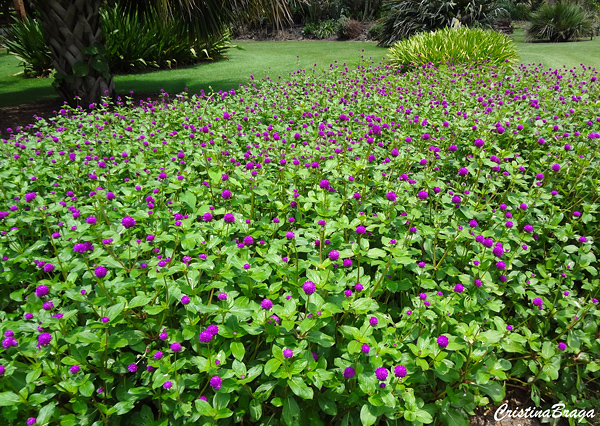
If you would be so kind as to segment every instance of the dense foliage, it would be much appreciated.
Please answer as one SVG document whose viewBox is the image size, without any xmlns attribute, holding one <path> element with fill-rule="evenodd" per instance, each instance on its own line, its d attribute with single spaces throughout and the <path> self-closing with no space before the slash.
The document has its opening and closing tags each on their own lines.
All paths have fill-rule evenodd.
<svg viewBox="0 0 600 426">
<path fill-rule="evenodd" d="M 492 30 L 474 29 L 463 27 L 446 28 L 432 32 L 417 34 L 395 44 L 390 48 L 390 60 L 394 65 L 405 67 L 419 66 L 430 63 L 441 65 L 448 63 L 457 64 L 469 63 L 473 61 L 486 61 L 499 66 L 509 66 L 517 60 L 518 54 L 513 42 L 508 36 Z"/>
<path fill-rule="evenodd" d="M 558 400 L 584 414 L 598 406 L 600 367 L 598 259 L 600 177 L 600 88 L 595 69 L 546 69 L 533 65 L 512 70 L 481 64 L 438 68 L 427 64 L 410 73 L 366 61 L 355 70 L 338 63 L 322 74 L 313 69 L 208 96 L 179 95 L 131 108 L 98 104 L 89 112 L 64 109 L 53 119 L 13 133 L 0 144 L 0 215 L 1 297 L 0 402 L 3 420 L 32 424 L 90 425 L 95 424 L 231 424 L 241 421 L 275 425 L 374 424 L 380 419 L 393 424 L 439 424 L 461 426 L 476 407 L 502 402 L 509 386 L 526 387 L 535 403 L 546 406 Z"/>
<path fill-rule="evenodd" d="M 529 40 L 540 40 L 554 42 L 563 42 L 575 40 L 579 38 L 592 36 L 595 19 L 595 13 L 585 7 L 583 3 L 573 1 L 563 0 L 552 4 L 546 3 L 539 7 L 531 16 L 530 24 L 527 30 L 527 36 Z"/>
<path fill-rule="evenodd" d="M 508 12 L 497 4 L 496 0 L 387 0 L 389 10 L 382 19 L 384 26 L 379 41 L 380 46 L 389 46 L 399 41 L 419 33 L 433 31 L 458 24 L 470 27 L 481 27 L 490 28 L 497 19 L 508 17 Z"/>
<path fill-rule="evenodd" d="M 106 38 L 104 53 L 107 65 L 112 72 L 123 73 L 134 72 L 154 68 L 171 68 L 204 60 L 221 57 L 230 46 L 228 33 L 212 37 L 189 39 L 189 28 L 178 21 L 156 19 L 155 13 L 141 14 L 135 9 L 125 11 L 119 4 L 102 10 L 102 30 Z M 7 29 L 7 36 L 4 41 L 10 52 L 18 56 L 23 62 L 26 76 L 48 76 L 52 71 L 52 58 L 39 20 L 28 19 L 23 22 L 17 21 Z"/>
</svg>

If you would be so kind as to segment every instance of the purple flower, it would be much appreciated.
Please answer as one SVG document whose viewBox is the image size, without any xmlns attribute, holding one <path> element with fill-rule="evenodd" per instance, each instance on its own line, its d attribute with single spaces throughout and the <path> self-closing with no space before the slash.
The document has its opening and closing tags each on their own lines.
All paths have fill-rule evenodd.
<svg viewBox="0 0 600 426">
<path fill-rule="evenodd" d="M 270 310 L 273 306 L 273 302 L 269 299 L 264 299 L 261 303 L 261 308 L 265 309 L 266 310 Z"/>
<path fill-rule="evenodd" d="M 461 203 L 462 200 L 460 196 L 456 195 L 452 197 L 452 201 L 454 204 L 458 204 Z"/>
<path fill-rule="evenodd" d="M 53 302 L 49 301 L 43 303 L 42 308 L 45 310 L 52 310 L 54 307 Z"/>
<path fill-rule="evenodd" d="M 295 236 L 294 232 L 290 231 L 288 231 L 285 236 L 289 240 L 293 239 Z"/>
<path fill-rule="evenodd" d="M 128 365 L 128 371 L 132 373 L 135 373 L 138 369 L 138 368 L 137 364 L 133 363 Z"/>
<path fill-rule="evenodd" d="M 559 171 L 561 167 L 558 163 L 554 163 L 551 167 L 553 171 L 557 172 Z"/>
<path fill-rule="evenodd" d="M 103 266 L 97 266 L 99 267 L 95 268 L 94 273 L 98 278 L 104 278 L 107 274 L 107 269 Z"/>
<path fill-rule="evenodd" d="M 353 378 L 355 375 L 355 369 L 352 367 L 348 367 L 344 369 L 343 376 L 347 379 Z"/>
<path fill-rule="evenodd" d="M 458 293 L 462 293 L 464 290 L 464 286 L 461 284 L 456 284 L 454 288 L 454 292 Z"/>
<path fill-rule="evenodd" d="M 541 311 L 543 308 L 543 300 L 540 298 L 534 298 L 532 302 L 534 306 L 538 306 Z"/>
<path fill-rule="evenodd" d="M 185 295 L 181 297 L 181 303 L 184 305 L 188 304 L 190 301 L 190 300 L 189 296 Z"/>
<path fill-rule="evenodd" d="M 307 281 L 303 284 L 302 288 L 305 293 L 305 294 L 310 295 L 314 293 L 316 289 L 316 285 L 311 281 Z"/>
<path fill-rule="evenodd" d="M 230 191 L 229 190 L 225 190 L 223 191 L 222 192 L 222 198 L 227 199 L 231 198 L 231 194 L 232 195 Z"/>
<path fill-rule="evenodd" d="M 106 317 L 102 317 L 101 320 L 102 323 L 106 323 L 110 321 L 110 318 L 109 318 L 105 316 Z"/>
<path fill-rule="evenodd" d="M 498 261 L 496 264 L 497 269 L 502 270 L 504 270 L 506 267 L 506 265 L 504 261 Z"/>
<path fill-rule="evenodd" d="M 524 226 L 523 230 L 528 233 L 532 233 L 534 229 L 532 225 L 528 224 Z"/>
<path fill-rule="evenodd" d="M 37 421 L 38 420 L 34 417 L 29 417 L 27 421 L 27 425 L 34 425 Z"/>
<path fill-rule="evenodd" d="M 367 344 L 363 344 L 361 347 L 361 351 L 366 354 L 368 354 L 370 351 L 370 346 Z"/>
<path fill-rule="evenodd" d="M 38 298 L 40 298 L 49 294 L 49 289 L 48 287 L 44 285 L 41 285 L 36 288 L 35 293 Z"/>
<path fill-rule="evenodd" d="M 558 349 L 561 351 L 562 351 L 566 350 L 567 346 L 564 342 L 560 342 L 558 345 Z"/>
<path fill-rule="evenodd" d="M 390 192 L 386 193 L 386 198 L 390 201 L 396 201 L 397 197 L 397 195 L 393 192 Z"/>
<path fill-rule="evenodd" d="M 219 300 L 226 300 L 227 298 L 227 294 L 223 292 L 222 292 L 220 293 L 219 293 L 217 297 L 218 297 Z"/>
<path fill-rule="evenodd" d="M 476 220 L 472 220 L 469 222 L 469 226 L 472 228 L 476 228 L 478 226 L 478 222 Z"/>
<path fill-rule="evenodd" d="M 128 229 L 129 228 L 134 227 L 136 224 L 136 220 L 133 218 L 129 216 L 125 216 L 121 221 L 122 226 L 123 226 Z"/>
<path fill-rule="evenodd" d="M 34 192 L 29 193 L 25 194 L 25 201 L 28 203 L 32 202 L 37 196 L 38 195 Z"/>
<path fill-rule="evenodd" d="M 290 358 L 293 356 L 293 350 L 291 349 L 284 349 L 283 351 L 283 355 L 285 359 Z"/>
<path fill-rule="evenodd" d="M 176 342 L 175 342 L 170 345 L 170 349 L 175 352 L 178 352 L 182 350 L 182 347 L 180 343 Z"/>
<path fill-rule="evenodd" d="M 586 243 L 588 240 L 585 236 L 582 236 L 579 238 L 579 242 L 582 243 Z"/>
<path fill-rule="evenodd" d="M 418 197 L 420 200 L 424 200 L 428 198 L 428 193 L 425 191 L 421 191 L 418 193 Z"/>
<path fill-rule="evenodd" d="M 157 360 L 161 359 L 163 355 L 163 352 L 162 351 L 158 351 L 154 354 L 153 358 Z"/>
<path fill-rule="evenodd" d="M 375 326 L 378 324 L 378 319 L 374 316 L 369 319 L 369 324 L 374 327 Z"/>
<path fill-rule="evenodd" d="M 405 377 L 407 375 L 407 371 L 406 367 L 402 365 L 399 365 L 394 368 L 394 373 L 396 377 L 401 378 Z"/>
<path fill-rule="evenodd" d="M 366 228 L 364 226 L 360 225 L 356 228 L 356 233 L 359 234 L 365 234 L 366 230 Z"/>
<path fill-rule="evenodd" d="M 344 259 L 343 262 L 343 266 L 346 267 L 351 267 L 352 265 L 352 260 L 348 258 L 349 259 Z"/>
<path fill-rule="evenodd" d="M 169 390 L 172 386 L 173 385 L 171 381 L 166 381 L 163 385 L 164 389 Z"/>
<path fill-rule="evenodd" d="M 79 372 L 80 370 L 80 366 L 78 365 L 72 365 L 69 370 L 71 374 L 75 374 Z"/>
<path fill-rule="evenodd" d="M 481 139 L 476 139 L 474 142 L 474 146 L 478 148 L 480 148 L 484 146 L 485 144 L 485 142 Z"/>
<path fill-rule="evenodd" d="M 384 367 L 380 367 L 375 370 L 375 372 L 376 378 L 381 381 L 383 381 L 387 379 L 389 373 L 387 369 Z"/>
<path fill-rule="evenodd" d="M 200 342 L 205 343 L 207 343 L 211 341 L 213 337 L 213 334 L 206 330 L 206 331 L 201 332 L 199 336 Z"/>
<path fill-rule="evenodd" d="M 458 174 L 460 176 L 464 176 L 468 175 L 469 171 L 468 169 L 463 167 L 459 169 Z"/>
<path fill-rule="evenodd" d="M 219 376 L 215 376 L 210 379 L 210 386 L 215 390 L 219 390 L 222 386 L 222 380 Z"/>
<path fill-rule="evenodd" d="M 233 223 L 235 222 L 235 218 L 233 214 L 231 213 L 226 213 L 224 217 L 224 221 L 227 223 Z"/>
<path fill-rule="evenodd" d="M 329 259 L 333 261 L 335 261 L 339 259 L 339 252 L 336 250 L 332 250 L 328 255 Z"/>
<path fill-rule="evenodd" d="M 49 333 L 45 333 L 47 332 L 40 334 L 38 337 L 38 348 L 41 346 L 45 346 L 49 345 L 52 339 L 52 335 Z"/>
<path fill-rule="evenodd" d="M 329 188 L 330 184 L 331 183 L 327 180 L 321 180 L 319 184 L 320 188 L 325 189 Z"/>
<path fill-rule="evenodd" d="M 437 339 L 437 343 L 440 348 L 445 348 L 448 346 L 449 340 L 445 335 L 440 335 Z"/>
<path fill-rule="evenodd" d="M 219 330 L 218 326 L 213 324 L 207 327 L 207 331 L 210 333 L 214 336 L 218 334 Z"/>
</svg>

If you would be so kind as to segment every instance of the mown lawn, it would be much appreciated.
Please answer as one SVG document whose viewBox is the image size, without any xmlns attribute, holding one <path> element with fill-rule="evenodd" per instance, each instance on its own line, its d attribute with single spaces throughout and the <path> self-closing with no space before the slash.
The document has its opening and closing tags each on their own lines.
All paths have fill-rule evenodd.
<svg viewBox="0 0 600 426">
<path fill-rule="evenodd" d="M 375 42 L 295 41 L 278 42 L 274 41 L 261 42 L 241 41 L 233 43 L 242 49 L 231 49 L 227 55 L 228 59 L 212 63 L 204 63 L 180 69 L 158 71 L 139 74 L 116 76 L 116 83 L 119 94 L 133 91 L 137 93 L 155 93 L 163 89 L 171 93 L 181 92 L 187 87 L 189 92 L 229 90 L 249 81 L 250 75 L 257 79 L 267 76 L 275 78 L 280 76 L 285 77 L 291 72 L 312 67 L 316 65 L 324 68 L 335 62 L 354 66 L 364 59 L 382 59 L 387 54 L 387 49 L 377 47 Z M 542 63 L 545 67 L 556 68 L 565 66 L 569 68 L 578 66 L 582 63 L 587 66 L 600 68 L 600 39 L 562 44 L 544 43 L 524 43 L 524 30 L 519 28 L 513 35 L 523 64 Z M 55 98 L 56 95 L 51 85 L 51 79 L 26 79 L 21 75 L 17 75 L 21 70 L 18 59 L 0 49 L 0 107 Z"/>
</svg>

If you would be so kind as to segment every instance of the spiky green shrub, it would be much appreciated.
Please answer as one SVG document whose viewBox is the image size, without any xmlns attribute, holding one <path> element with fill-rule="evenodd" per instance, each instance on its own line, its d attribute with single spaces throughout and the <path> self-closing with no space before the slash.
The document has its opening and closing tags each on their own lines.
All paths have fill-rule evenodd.
<svg viewBox="0 0 600 426">
<path fill-rule="evenodd" d="M 544 40 L 552 42 L 564 42 L 583 37 L 589 37 L 592 33 L 592 29 L 595 22 L 595 18 L 594 13 L 586 9 L 584 5 L 578 2 L 564 1 L 560 1 L 552 5 L 548 4 L 542 5 L 531 17 L 530 25 L 527 30 L 527 41 Z"/>
<path fill-rule="evenodd" d="M 128 72 L 134 70 L 150 68 L 170 68 L 177 65 L 194 63 L 201 59 L 210 59 L 214 56 L 221 56 L 227 48 L 229 36 L 212 40 L 190 39 L 186 26 L 174 21 L 162 22 L 157 19 L 152 19 L 153 13 L 141 15 L 135 10 L 126 13 L 119 5 L 104 9 L 101 13 L 103 30 L 106 37 L 107 58 L 112 72 Z"/>
<path fill-rule="evenodd" d="M 174 21 L 164 22 L 151 18 L 152 14 L 141 15 L 134 9 L 127 11 L 118 5 L 111 7 L 107 7 L 101 11 L 102 29 L 105 36 L 106 59 L 112 72 L 127 73 L 153 68 L 171 68 L 177 66 L 220 57 L 230 46 L 230 35 L 226 32 L 224 36 L 210 39 L 191 38 L 187 27 L 180 22 Z M 6 29 L 7 35 L 3 40 L 10 52 L 16 55 L 24 64 L 26 77 L 48 76 L 52 71 L 52 59 L 40 22 L 28 19 L 24 22 L 19 21 Z"/>
<path fill-rule="evenodd" d="M 390 48 L 390 54 L 391 62 L 397 66 L 408 67 L 429 63 L 440 64 L 450 63 L 458 64 L 476 61 L 480 62 L 487 61 L 497 65 L 510 64 L 518 58 L 516 49 L 511 39 L 506 35 L 489 30 L 459 27 L 455 28 L 447 28 L 432 32 L 419 34 L 397 43 Z"/>
<path fill-rule="evenodd" d="M 452 25 L 456 20 L 462 25 L 470 27 L 481 27 L 490 28 L 495 20 L 508 17 L 507 11 L 497 5 L 496 0 L 389 0 L 387 4 L 390 9 L 382 20 L 384 27 L 379 42 L 379 46 L 389 46 L 396 42 L 422 32 L 433 31 Z"/>
<path fill-rule="evenodd" d="M 310 22 L 306 25 L 302 31 L 303 36 L 309 38 L 320 39 L 324 39 L 330 37 L 336 33 L 336 26 L 337 24 L 335 20 L 326 20 L 319 22 Z"/>
<path fill-rule="evenodd" d="M 14 24 L 5 28 L 6 36 L 1 38 L 4 45 L 8 48 L 9 52 L 13 54 L 21 60 L 24 66 L 24 72 L 27 77 L 49 76 L 53 68 L 52 63 L 51 54 L 46 42 L 40 23 L 36 20 L 27 18 L 23 21 L 15 20 Z"/>
</svg>

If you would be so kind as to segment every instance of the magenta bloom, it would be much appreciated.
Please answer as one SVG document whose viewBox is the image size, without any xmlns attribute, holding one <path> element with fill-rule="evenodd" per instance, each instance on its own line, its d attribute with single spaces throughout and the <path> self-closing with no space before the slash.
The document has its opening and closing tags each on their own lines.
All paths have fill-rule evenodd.
<svg viewBox="0 0 600 426">
<path fill-rule="evenodd" d="M 464 286 L 461 284 L 456 284 L 454 288 L 454 291 L 457 293 L 462 293 L 464 290 Z"/>
<path fill-rule="evenodd" d="M 393 192 L 389 192 L 386 194 L 386 198 L 390 201 L 396 201 L 397 197 L 397 195 Z"/>
<path fill-rule="evenodd" d="M 107 274 L 107 269 L 103 266 L 97 266 L 99 267 L 95 268 L 94 273 L 98 278 L 104 278 Z"/>
<path fill-rule="evenodd" d="M 534 298 L 532 302 L 533 304 L 533 305 L 537 306 L 541 311 L 543 308 L 543 300 L 540 298 Z"/>
<path fill-rule="evenodd" d="M 564 342 L 560 342 L 558 345 L 559 350 L 562 351 L 566 350 L 567 346 Z"/>
<path fill-rule="evenodd" d="M 468 169 L 463 167 L 459 169 L 458 174 L 460 176 L 464 176 L 468 175 L 469 171 Z"/>
<path fill-rule="evenodd" d="M 552 170 L 556 172 L 560 171 L 561 167 L 558 163 L 556 163 L 551 166 Z"/>
<path fill-rule="evenodd" d="M 363 344 L 361 347 L 361 351 L 366 354 L 368 354 L 370 352 L 370 348 L 368 344 Z"/>
<path fill-rule="evenodd" d="M 49 333 L 43 333 L 38 336 L 38 347 L 42 346 L 46 346 L 49 345 L 52 339 L 52 335 Z"/>
<path fill-rule="evenodd" d="M 230 191 L 228 190 L 224 190 L 222 193 L 222 198 L 227 199 L 231 198 L 231 194 L 232 195 Z"/>
<path fill-rule="evenodd" d="M 437 343 L 440 348 L 445 348 L 448 346 L 449 340 L 445 335 L 440 335 L 437 339 Z"/>
<path fill-rule="evenodd" d="M 348 367 L 344 370 L 343 375 L 344 377 L 348 379 L 352 378 L 356 375 L 355 370 L 353 367 Z"/>
<path fill-rule="evenodd" d="M 405 377 L 407 375 L 407 371 L 406 367 L 402 365 L 399 365 L 394 368 L 394 373 L 396 377 L 401 378 Z"/>
<path fill-rule="evenodd" d="M 534 229 L 532 225 L 528 224 L 524 226 L 523 230 L 528 233 L 534 232 L 533 231 Z"/>
<path fill-rule="evenodd" d="M 121 224 L 127 229 L 135 226 L 136 224 L 136 220 L 133 218 L 129 216 L 126 216 L 122 219 Z"/>
<path fill-rule="evenodd" d="M 289 349 L 284 349 L 283 351 L 283 355 L 285 359 L 290 358 L 293 356 L 293 350 Z"/>
<path fill-rule="evenodd" d="M 164 389 L 169 390 L 172 386 L 172 382 L 170 381 L 168 381 L 163 384 Z"/>
<path fill-rule="evenodd" d="M 309 295 L 313 294 L 316 290 L 316 285 L 311 281 L 307 281 L 303 284 L 302 288 L 305 293 L 305 294 Z"/>
<path fill-rule="evenodd" d="M 222 380 L 219 376 L 215 376 L 210 379 L 210 386 L 215 390 L 219 390 L 222 386 Z"/>
<path fill-rule="evenodd" d="M 213 334 L 208 331 L 202 331 L 199 336 L 200 342 L 205 343 L 207 343 L 211 341 L 213 337 Z"/>
<path fill-rule="evenodd" d="M 339 259 L 339 252 L 336 250 L 332 250 L 328 255 L 329 259 L 333 261 L 335 261 Z"/>
<path fill-rule="evenodd" d="M 233 223 L 235 222 L 235 218 L 233 214 L 231 213 L 226 213 L 224 217 L 224 221 L 227 223 Z"/>
<path fill-rule="evenodd" d="M 352 260 L 350 259 L 344 259 L 343 262 L 343 266 L 346 267 L 351 267 L 352 265 Z"/>
<path fill-rule="evenodd" d="M 365 234 L 366 230 L 366 228 L 364 226 L 360 225 L 356 228 L 356 233 L 359 234 Z"/>
<path fill-rule="evenodd" d="M 266 310 L 270 310 L 273 306 L 273 302 L 269 299 L 264 299 L 261 303 L 261 308 L 265 309 Z"/>
<path fill-rule="evenodd" d="M 25 196 L 25 201 L 28 203 L 32 202 L 37 196 L 38 195 L 34 192 L 30 192 L 32 193 L 27 193 Z"/>
<path fill-rule="evenodd" d="M 128 365 L 128 371 L 132 373 L 135 373 L 138 369 L 138 368 L 137 364 L 133 363 Z"/>
<path fill-rule="evenodd" d="M 375 326 L 378 324 L 378 319 L 374 316 L 369 319 L 369 324 L 374 327 Z"/>
<path fill-rule="evenodd" d="M 69 370 L 71 374 L 75 374 L 79 372 L 80 370 L 80 366 L 78 365 L 72 365 Z"/>
<path fill-rule="evenodd" d="M 375 372 L 376 378 L 381 381 L 383 381 L 387 379 L 389 373 L 387 369 L 384 367 L 380 367 L 375 370 Z"/>
<path fill-rule="evenodd" d="M 420 200 L 424 200 L 428 198 L 428 193 L 425 191 L 421 191 L 418 193 L 418 197 Z"/>
<path fill-rule="evenodd" d="M 182 350 L 182 347 L 180 343 L 176 342 L 175 342 L 170 345 L 170 349 L 175 352 L 178 352 Z"/>
<path fill-rule="evenodd" d="M 44 285 L 41 285 L 36 288 L 35 293 L 38 298 L 40 298 L 49 294 L 49 289 L 48 287 Z"/>
<path fill-rule="evenodd" d="M 185 295 L 181 297 L 181 303 L 184 305 L 188 304 L 190 301 L 190 300 L 189 296 Z"/>
</svg>

